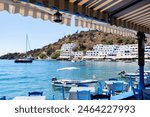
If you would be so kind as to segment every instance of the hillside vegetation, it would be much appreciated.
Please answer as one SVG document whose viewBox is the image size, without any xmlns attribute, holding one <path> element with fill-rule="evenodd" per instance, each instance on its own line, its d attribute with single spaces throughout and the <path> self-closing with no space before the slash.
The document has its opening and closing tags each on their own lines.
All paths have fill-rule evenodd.
<svg viewBox="0 0 150 117">
<path fill-rule="evenodd" d="M 137 43 L 137 40 L 133 38 L 125 37 L 118 35 L 107 33 L 102 32 L 100 31 L 95 30 L 91 30 L 87 31 L 81 31 L 80 33 L 76 32 L 75 34 L 71 35 L 64 36 L 63 38 L 58 40 L 59 41 L 52 44 L 47 45 L 40 49 L 36 49 L 32 50 L 27 53 L 28 55 L 32 55 L 35 58 L 46 59 L 50 57 L 55 59 L 58 55 L 59 57 L 59 51 L 61 47 L 64 43 L 75 43 L 77 44 L 77 48 L 73 50 L 75 51 L 79 51 L 78 50 L 86 52 L 88 50 L 92 50 L 93 46 L 96 44 L 109 44 L 107 45 L 117 44 L 121 45 L 128 44 L 133 44 Z M 21 58 L 26 55 L 24 54 L 26 53 L 10 53 L 5 55 L 4 55 L 0 57 L 0 59 L 12 59 Z"/>
</svg>

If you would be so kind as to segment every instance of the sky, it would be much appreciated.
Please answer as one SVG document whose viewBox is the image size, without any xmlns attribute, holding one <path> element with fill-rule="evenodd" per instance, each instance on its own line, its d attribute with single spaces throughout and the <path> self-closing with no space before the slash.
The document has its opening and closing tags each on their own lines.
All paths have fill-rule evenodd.
<svg viewBox="0 0 150 117">
<path fill-rule="evenodd" d="M 29 16 L 26 17 L 19 14 L 11 14 L 6 11 L 1 11 L 0 14 L 0 56 L 8 53 L 19 52 L 25 52 L 26 48 L 26 35 L 27 33 L 30 44 L 31 50 L 39 48 L 43 48 L 42 47 L 51 43 L 57 42 L 57 41 L 66 35 L 75 33 L 78 29 L 78 31 L 85 30 L 85 31 L 89 29 L 87 29 L 79 27 L 75 27 L 74 24 L 74 18 L 72 18 L 72 22 L 71 25 L 73 26 L 67 26 L 63 24 L 54 23 L 49 21 L 45 21 L 40 19 L 35 19 Z"/>
</svg>

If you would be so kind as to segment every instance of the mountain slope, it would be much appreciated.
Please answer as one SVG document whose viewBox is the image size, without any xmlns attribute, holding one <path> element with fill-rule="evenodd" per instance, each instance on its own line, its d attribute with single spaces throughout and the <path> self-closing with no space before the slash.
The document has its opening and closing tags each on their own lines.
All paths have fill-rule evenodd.
<svg viewBox="0 0 150 117">
<path fill-rule="evenodd" d="M 40 49 L 35 49 L 28 52 L 26 53 L 30 55 L 31 55 L 35 58 L 38 58 L 45 59 L 49 57 L 52 57 L 50 56 L 55 54 L 53 53 L 57 50 L 60 50 L 61 46 L 65 43 L 76 43 L 78 45 L 76 49 L 73 51 L 79 51 L 77 50 L 84 51 L 91 50 L 95 44 L 110 44 L 108 45 L 115 44 L 123 45 L 126 44 L 135 44 L 137 41 L 133 38 L 125 37 L 118 35 L 116 35 L 95 30 L 91 30 L 87 31 L 81 31 L 80 33 L 76 32 L 76 33 L 72 35 L 68 35 L 64 37 L 63 38 L 58 40 L 59 41 L 52 44 L 47 45 Z M 11 53 L 4 55 L 0 57 L 0 59 L 12 59 L 21 58 L 26 55 L 23 53 Z"/>
</svg>

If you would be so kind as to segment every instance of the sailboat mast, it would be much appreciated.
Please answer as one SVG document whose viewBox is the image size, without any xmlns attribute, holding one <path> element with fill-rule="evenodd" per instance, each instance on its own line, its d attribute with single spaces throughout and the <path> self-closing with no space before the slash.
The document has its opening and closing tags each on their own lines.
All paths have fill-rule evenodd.
<svg viewBox="0 0 150 117">
<path fill-rule="evenodd" d="M 27 47 L 28 39 L 28 35 L 26 33 L 26 58 L 27 56 Z"/>
<path fill-rule="evenodd" d="M 27 55 L 27 45 L 28 35 L 26 33 L 26 57 Z"/>
</svg>

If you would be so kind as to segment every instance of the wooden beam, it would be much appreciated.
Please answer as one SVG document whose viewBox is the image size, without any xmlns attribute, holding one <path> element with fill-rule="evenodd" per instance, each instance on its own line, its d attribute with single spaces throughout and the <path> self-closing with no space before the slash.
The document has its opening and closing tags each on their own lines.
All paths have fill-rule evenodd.
<svg viewBox="0 0 150 117">
<path fill-rule="evenodd" d="M 146 27 L 150 26 L 150 24 L 148 22 L 145 22 L 137 24 L 140 25 L 145 25 Z"/>
<path fill-rule="evenodd" d="M 114 0 L 108 0 L 98 6 L 93 9 L 95 10 L 99 10 L 99 9 L 113 1 Z"/>
<path fill-rule="evenodd" d="M 49 0 L 49 5 L 50 7 L 54 7 L 55 5 L 55 1 L 53 0 Z"/>
<path fill-rule="evenodd" d="M 54 0 L 54 6 L 59 9 L 60 5 L 59 2 L 61 1 L 57 0 Z"/>
<path fill-rule="evenodd" d="M 146 26 L 144 27 L 148 28 L 147 24 L 142 24 L 142 26 Z"/>
<path fill-rule="evenodd" d="M 99 11 L 102 12 L 108 9 L 113 6 L 114 6 L 119 3 L 123 1 L 124 0 L 119 0 L 115 2 L 101 10 Z"/>
<path fill-rule="evenodd" d="M 60 0 L 59 3 L 59 9 L 61 10 L 65 10 L 65 1 L 67 0 Z"/>
<path fill-rule="evenodd" d="M 149 8 L 139 11 L 138 12 L 131 15 L 130 13 L 130 15 L 125 17 L 126 18 L 122 18 L 122 20 L 129 19 L 129 18 L 133 18 L 133 17 L 141 14 L 147 11 L 148 13 L 150 9 L 150 8 Z"/>
<path fill-rule="evenodd" d="M 74 5 L 75 7 L 74 3 L 69 2 L 69 12 L 71 13 L 75 13 L 75 11 L 74 8 L 75 10 Z"/>
<path fill-rule="evenodd" d="M 149 26 L 150 25 L 145 23 L 139 24 L 140 23 L 135 23 L 135 24 L 138 28 L 134 30 L 139 30 L 140 27 L 145 26 L 148 28 Z"/>
<path fill-rule="evenodd" d="M 77 10 L 79 14 L 83 15 L 83 7 L 79 5 L 77 5 Z"/>
<path fill-rule="evenodd" d="M 138 15 L 132 18 L 126 20 L 129 21 L 136 19 L 141 18 L 144 16 L 150 15 L 150 12 L 145 12 L 147 13 L 144 13 L 140 15 Z"/>
<path fill-rule="evenodd" d="M 82 0 L 82 1 L 77 4 L 81 6 L 90 0 Z"/>
<path fill-rule="evenodd" d="M 90 8 L 98 3 L 102 1 L 103 0 L 94 0 L 93 2 L 86 6 L 89 8 Z"/>
<path fill-rule="evenodd" d="M 133 20 L 130 20 L 131 22 L 139 22 L 137 21 L 143 22 L 141 21 L 145 20 L 143 21 L 148 20 L 150 19 L 150 15 L 146 15 L 148 16 L 141 17 Z M 130 21 L 128 20 L 125 21 Z"/>
<path fill-rule="evenodd" d="M 69 0 L 69 2 L 73 3 L 77 0 Z"/>
<path fill-rule="evenodd" d="M 149 22 L 148 23 L 150 22 L 150 18 L 149 17 L 147 18 L 142 20 L 136 21 L 131 21 L 133 22 L 142 24 L 141 23 Z"/>
<path fill-rule="evenodd" d="M 117 18 L 117 19 L 121 19 L 131 15 L 137 12 L 141 11 L 146 8 L 150 6 L 150 4 L 148 4 L 140 8 L 130 12 L 125 14 L 126 15 L 123 15 Z"/>
<path fill-rule="evenodd" d="M 115 10 L 114 10 L 108 14 L 111 16 L 113 16 L 119 13 L 120 15 L 120 12 L 123 12 L 123 11 L 132 7 L 142 1 L 143 0 L 135 0 L 137 1 L 133 0 L 131 2 L 130 0 L 127 4 L 126 2 L 123 6 L 121 6 Z M 121 13 L 121 14 L 122 14 L 122 13 Z"/>
</svg>

